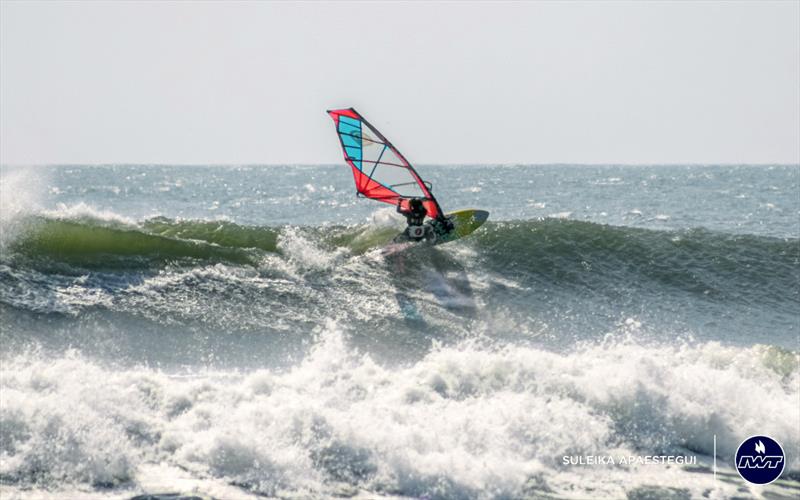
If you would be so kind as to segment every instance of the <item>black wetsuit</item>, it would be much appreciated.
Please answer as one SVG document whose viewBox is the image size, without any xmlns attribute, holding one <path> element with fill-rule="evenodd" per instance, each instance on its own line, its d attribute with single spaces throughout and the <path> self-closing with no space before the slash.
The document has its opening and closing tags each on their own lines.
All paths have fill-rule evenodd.
<svg viewBox="0 0 800 500">
<path fill-rule="evenodd" d="M 404 210 L 401 208 L 401 204 L 398 204 L 397 211 L 405 216 L 408 224 L 403 236 L 410 240 L 419 241 L 424 239 L 430 241 L 447 234 L 454 229 L 452 221 L 448 218 L 440 214 L 428 224 L 425 224 L 425 218 L 427 215 L 427 211 L 420 199 L 413 199 L 409 201 L 408 209 Z"/>
<path fill-rule="evenodd" d="M 401 203 L 398 204 L 397 211 L 405 216 L 407 221 L 408 226 L 402 235 L 409 240 L 416 241 L 420 241 L 427 238 L 430 231 L 429 227 L 425 226 L 425 218 L 427 214 L 427 210 L 419 199 L 411 199 L 408 204 L 408 208 L 404 210 Z"/>
<path fill-rule="evenodd" d="M 420 204 L 416 206 L 409 204 L 409 209 L 404 211 L 399 203 L 396 210 L 405 216 L 409 226 L 419 226 L 423 225 L 427 212 L 424 205 Z"/>
</svg>

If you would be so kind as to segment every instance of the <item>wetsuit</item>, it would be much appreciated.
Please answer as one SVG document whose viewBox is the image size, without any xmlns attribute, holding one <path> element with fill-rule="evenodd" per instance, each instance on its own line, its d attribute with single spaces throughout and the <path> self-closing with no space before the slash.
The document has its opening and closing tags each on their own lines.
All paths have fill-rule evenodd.
<svg viewBox="0 0 800 500">
<path fill-rule="evenodd" d="M 424 224 L 427 211 L 420 199 L 414 198 L 408 202 L 408 209 L 404 210 L 399 202 L 397 206 L 397 211 L 405 216 L 407 221 L 408 226 L 406 229 L 405 234 L 410 240 L 419 241 L 426 238 L 429 230 Z"/>
<path fill-rule="evenodd" d="M 440 213 L 435 219 L 426 224 L 424 219 L 427 215 L 427 211 L 421 199 L 417 198 L 413 198 L 409 200 L 408 209 L 402 209 L 399 203 L 397 207 L 397 211 L 405 216 L 407 220 L 408 226 L 403 234 L 406 239 L 414 241 L 419 241 L 423 240 L 432 241 L 449 233 L 454 229 L 454 224 L 449 218 Z"/>
<path fill-rule="evenodd" d="M 416 199 L 412 199 L 409 203 L 409 209 L 404 211 L 399 203 L 397 207 L 397 211 L 406 217 L 408 225 L 422 225 L 427 214 L 427 210 L 421 202 L 413 203 L 419 201 Z"/>
</svg>

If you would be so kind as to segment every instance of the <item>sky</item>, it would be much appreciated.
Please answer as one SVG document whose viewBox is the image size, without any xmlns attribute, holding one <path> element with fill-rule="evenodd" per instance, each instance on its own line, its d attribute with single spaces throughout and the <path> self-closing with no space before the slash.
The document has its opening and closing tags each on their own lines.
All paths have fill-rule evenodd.
<svg viewBox="0 0 800 500">
<path fill-rule="evenodd" d="M 800 1 L 761 2 L 290 2 L 22 2 L 2 0 L 0 7 L 0 163 L 7 165 L 136 163 L 185 164 L 269 164 L 338 163 L 343 157 L 326 109 L 354 106 L 416 164 L 539 163 L 800 163 Z"/>
</svg>

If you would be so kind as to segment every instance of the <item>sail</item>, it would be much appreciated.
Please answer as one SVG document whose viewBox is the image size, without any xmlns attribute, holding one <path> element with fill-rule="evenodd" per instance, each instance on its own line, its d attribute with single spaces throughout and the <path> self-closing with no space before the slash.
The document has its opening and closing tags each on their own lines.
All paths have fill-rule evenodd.
<svg viewBox="0 0 800 500">
<path fill-rule="evenodd" d="M 352 108 L 327 111 L 335 123 L 346 161 L 351 167 L 358 193 L 366 197 L 395 205 L 399 203 L 406 209 L 409 198 L 422 198 L 429 217 L 435 218 L 441 213 L 441 209 L 430 191 L 430 185 L 423 181 L 402 154 L 377 130 Z"/>
</svg>

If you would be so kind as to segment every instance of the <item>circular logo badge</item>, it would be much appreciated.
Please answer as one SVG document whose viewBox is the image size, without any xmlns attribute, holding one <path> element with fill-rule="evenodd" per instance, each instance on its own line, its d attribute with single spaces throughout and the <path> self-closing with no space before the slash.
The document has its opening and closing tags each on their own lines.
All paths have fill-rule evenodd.
<svg viewBox="0 0 800 500">
<path fill-rule="evenodd" d="M 785 464 L 785 455 L 780 443 L 767 436 L 752 436 L 743 441 L 739 446 L 736 453 L 735 462 L 736 469 L 742 478 L 751 483 L 758 484 L 768 484 L 776 480 L 784 470 Z"/>
</svg>

